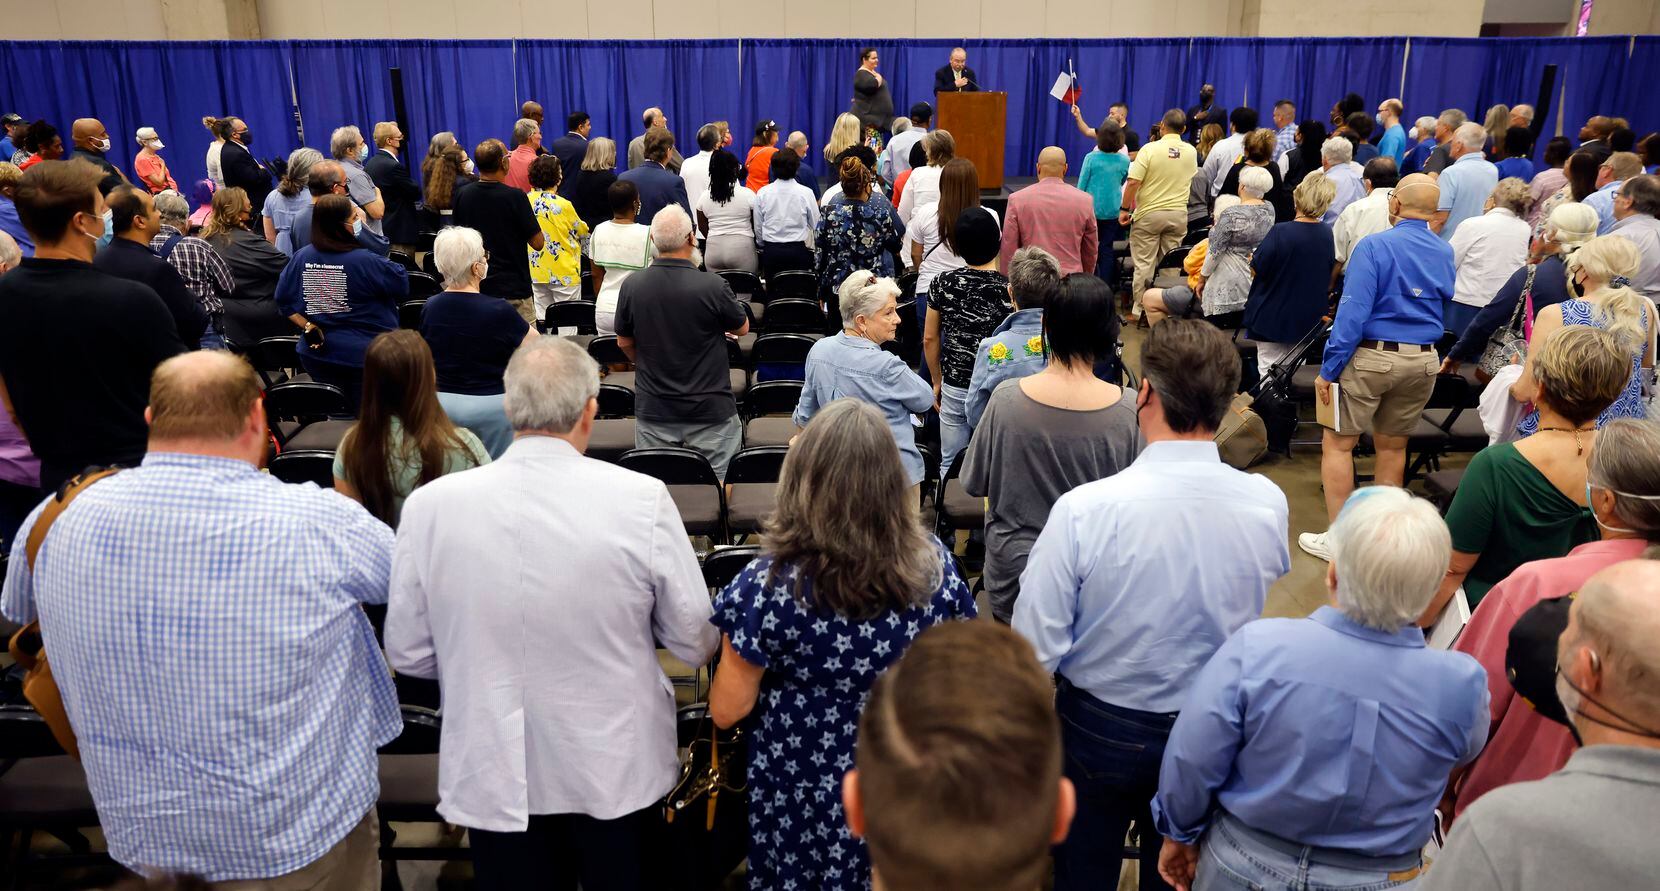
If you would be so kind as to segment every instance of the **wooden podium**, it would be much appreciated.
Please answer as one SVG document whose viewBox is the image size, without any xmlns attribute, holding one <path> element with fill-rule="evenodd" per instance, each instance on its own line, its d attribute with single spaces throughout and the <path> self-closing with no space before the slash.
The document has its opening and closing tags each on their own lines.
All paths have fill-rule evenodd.
<svg viewBox="0 0 1660 891">
<path fill-rule="evenodd" d="M 957 156 L 973 161 L 977 170 L 980 188 L 984 190 L 1000 190 L 1004 183 L 1005 130 L 1006 122 L 1006 92 L 943 92 L 937 94 L 937 127 L 948 131 L 954 138 Z"/>
</svg>

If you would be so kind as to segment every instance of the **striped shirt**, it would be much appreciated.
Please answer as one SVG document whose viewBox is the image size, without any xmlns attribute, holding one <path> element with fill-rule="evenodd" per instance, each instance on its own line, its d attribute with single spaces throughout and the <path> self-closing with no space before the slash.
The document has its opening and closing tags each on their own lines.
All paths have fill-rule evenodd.
<svg viewBox="0 0 1660 891">
<path fill-rule="evenodd" d="M 39 510 L 26 521 L 14 545 L 0 608 L 14 622 L 39 619 L 112 858 L 130 868 L 196 874 L 214 882 L 275 877 L 311 864 L 336 844 L 361 820 L 379 796 L 376 748 L 398 734 L 401 720 L 390 675 L 361 604 L 387 601 L 393 534 L 358 505 L 314 486 L 285 485 L 244 461 L 152 451 L 139 466 L 89 487 L 54 524 L 31 575 L 23 548 Z"/>
</svg>

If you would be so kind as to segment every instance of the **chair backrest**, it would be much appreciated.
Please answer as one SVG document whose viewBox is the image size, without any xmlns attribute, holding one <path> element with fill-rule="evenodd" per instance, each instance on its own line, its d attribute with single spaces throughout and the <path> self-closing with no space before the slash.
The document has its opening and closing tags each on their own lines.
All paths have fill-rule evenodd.
<svg viewBox="0 0 1660 891">
<path fill-rule="evenodd" d="M 1461 410 L 1469 404 L 1469 382 L 1459 374 L 1438 374 L 1429 400 L 1426 404 L 1426 409 L 1448 409 Z"/>
<path fill-rule="evenodd" d="M 34 708 L 26 703 L 0 703 L 0 761 L 28 758 L 57 756 L 67 754 L 56 740 L 45 721 Z"/>
<path fill-rule="evenodd" d="M 436 267 L 435 258 L 435 254 L 429 247 L 421 257 L 421 271 L 431 276 L 436 280 L 441 280 L 441 276 Z"/>
<path fill-rule="evenodd" d="M 1174 249 L 1167 253 L 1157 266 L 1158 269 L 1180 269 L 1191 250 L 1190 246 L 1185 245 Z"/>
<path fill-rule="evenodd" d="M 574 327 L 578 335 L 591 335 L 597 333 L 595 322 L 595 302 L 586 300 L 556 302 L 549 305 L 544 316 L 545 324 L 550 331 L 555 331 L 560 328 Z"/>
<path fill-rule="evenodd" d="M 402 727 L 400 734 L 379 748 L 379 753 L 390 755 L 411 755 L 438 754 L 441 731 L 441 719 L 438 712 L 432 709 L 412 704 L 400 704 Z"/>
<path fill-rule="evenodd" d="M 804 270 L 787 270 L 772 274 L 767 280 L 767 297 L 769 301 L 780 299 L 816 299 L 818 287 L 817 278 L 812 272 Z"/>
<path fill-rule="evenodd" d="M 410 255 L 401 251 L 395 250 L 390 250 L 386 258 L 399 264 L 409 271 L 419 271 L 419 268 Z"/>
<path fill-rule="evenodd" d="M 431 231 L 419 231 L 415 245 L 417 252 L 422 254 L 426 257 L 430 257 L 434 249 L 437 232 Z"/>
<path fill-rule="evenodd" d="M 797 333 L 769 333 L 758 337 L 751 352 L 751 362 L 758 367 L 762 363 L 804 365 L 810 350 L 817 340 L 805 334 Z"/>
<path fill-rule="evenodd" d="M 411 330 L 419 330 L 426 301 L 425 299 L 416 299 L 402 303 L 399 307 L 399 323 L 401 328 Z"/>
<path fill-rule="evenodd" d="M 901 288 L 901 293 L 898 298 L 900 302 L 913 302 L 916 298 L 916 287 L 920 276 L 915 270 L 904 272 L 895 282 Z"/>
<path fill-rule="evenodd" d="M 417 270 L 413 270 L 406 272 L 409 286 L 408 300 L 427 298 L 442 292 L 443 288 L 438 278 L 426 272 Z"/>
<path fill-rule="evenodd" d="M 724 279 L 736 295 L 761 295 L 763 292 L 759 278 L 753 273 L 740 270 L 728 270 L 717 273 L 720 277 Z"/>
<path fill-rule="evenodd" d="M 300 338 L 296 335 L 264 338 L 246 347 L 244 356 L 260 375 L 264 384 L 269 387 L 290 377 L 288 371 L 299 367 L 298 346 Z"/>
<path fill-rule="evenodd" d="M 826 326 L 825 313 L 815 300 L 792 298 L 773 299 L 767 306 L 763 322 L 767 333 L 788 332 L 822 333 Z"/>
<path fill-rule="evenodd" d="M 600 383 L 597 397 L 599 418 L 619 419 L 633 417 L 635 400 L 633 391 L 620 385 Z"/>
<path fill-rule="evenodd" d="M 1209 228 L 1206 227 L 1193 230 L 1185 234 L 1180 243 L 1181 247 L 1191 247 L 1208 238 Z"/>
<path fill-rule="evenodd" d="M 768 415 L 792 415 L 799 402 L 805 384 L 800 380 L 774 380 L 755 383 L 749 387 L 744 396 L 744 406 L 746 419 Z"/>
<path fill-rule="evenodd" d="M 589 355 L 597 362 L 602 365 L 632 365 L 633 363 L 618 345 L 618 338 L 613 335 L 602 335 L 594 338 L 588 345 Z"/>
<path fill-rule="evenodd" d="M 618 462 L 622 467 L 655 478 L 667 485 L 710 485 L 719 487 L 719 481 L 707 458 L 696 450 L 674 447 L 632 449 L 622 455 Z"/>
<path fill-rule="evenodd" d="M 702 569 L 706 584 L 712 590 L 719 591 L 729 585 L 747 565 L 762 553 L 759 545 L 716 546 L 705 557 L 702 563 Z"/>
<path fill-rule="evenodd" d="M 268 387 L 263 398 L 268 420 L 312 421 L 335 417 L 350 417 L 352 413 L 343 391 L 334 385 L 315 381 L 289 380 Z"/>
<path fill-rule="evenodd" d="M 325 488 L 333 488 L 333 466 L 335 453 L 321 450 L 299 450 L 280 453 L 271 460 L 268 465 L 271 475 L 285 483 L 300 484 L 311 482 Z"/>
<path fill-rule="evenodd" d="M 789 446 L 752 446 L 741 450 L 735 454 L 729 465 L 725 481 L 728 485 L 737 484 L 756 484 L 777 483 L 781 476 L 782 465 L 789 451 Z"/>
</svg>

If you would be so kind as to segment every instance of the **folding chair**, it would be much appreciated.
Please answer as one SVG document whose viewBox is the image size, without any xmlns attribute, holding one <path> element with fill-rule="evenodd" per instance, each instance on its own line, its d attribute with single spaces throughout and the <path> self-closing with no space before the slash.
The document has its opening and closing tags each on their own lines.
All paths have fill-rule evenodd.
<svg viewBox="0 0 1660 891">
<path fill-rule="evenodd" d="M 400 328 L 419 331 L 426 301 L 425 299 L 413 299 L 400 304 L 398 312 Z"/>
<path fill-rule="evenodd" d="M 740 270 L 725 270 L 717 273 L 740 299 L 753 298 L 758 300 L 764 292 L 759 278 L 753 273 Z"/>
<path fill-rule="evenodd" d="M 586 455 L 596 459 L 615 463 L 627 452 L 636 447 L 633 390 L 613 384 L 601 383 L 598 395 L 598 412 L 590 439 Z"/>
<path fill-rule="evenodd" d="M 11 887 L 36 887 L 36 882 L 26 881 L 28 874 L 41 869 L 57 870 L 112 863 L 107 854 L 93 852 L 82 830 L 98 827 L 99 821 L 81 764 L 62 750 L 39 714 L 29 704 L 0 704 L 0 852 Z M 67 854 L 39 855 L 32 853 L 32 839 L 36 832 L 44 832 L 64 842 L 71 851 Z"/>
<path fill-rule="evenodd" d="M 417 270 L 412 270 L 407 273 L 409 289 L 408 300 L 428 298 L 442 292 L 443 288 L 438 278 L 423 271 Z"/>
<path fill-rule="evenodd" d="M 800 333 L 768 333 L 758 338 L 750 356 L 758 383 L 773 380 L 804 380 L 807 356 L 818 337 Z"/>
<path fill-rule="evenodd" d="M 597 335 L 595 324 L 595 303 L 586 300 L 556 302 L 549 305 L 544 316 L 545 329 L 548 333 L 557 334 L 566 328 L 574 328 L 577 335 Z"/>
<path fill-rule="evenodd" d="M 826 322 L 825 312 L 815 300 L 791 298 L 777 298 L 768 304 L 765 317 L 765 332 L 769 334 L 788 332 L 805 333 L 817 335 L 824 331 Z"/>
<path fill-rule="evenodd" d="M 333 488 L 334 479 L 333 468 L 335 453 L 331 451 L 313 450 L 296 450 L 279 453 L 268 464 L 270 474 L 285 483 L 294 484 L 313 483 L 323 488 Z"/>
<path fill-rule="evenodd" d="M 960 480 L 961 466 L 966 457 L 966 449 L 958 454 L 939 485 L 939 493 L 936 498 L 937 512 L 936 531 L 941 540 L 949 540 L 954 531 L 979 529 L 984 527 L 985 509 L 985 499 L 968 494 Z"/>
<path fill-rule="evenodd" d="M 1260 379 L 1252 394 L 1255 398 L 1253 408 L 1263 419 L 1267 428 L 1270 450 L 1289 456 L 1292 445 L 1320 445 L 1321 437 L 1310 440 L 1294 440 L 1297 430 L 1304 423 L 1299 416 L 1299 403 L 1312 400 L 1314 394 L 1313 381 L 1320 371 L 1317 365 L 1303 365 L 1309 358 L 1320 354 L 1331 325 L 1322 319 L 1278 362 Z"/>
<path fill-rule="evenodd" d="M 433 231 L 419 231 L 415 245 L 417 253 L 430 257 L 434 250 L 437 233 Z"/>
<path fill-rule="evenodd" d="M 445 822 L 438 812 L 438 767 L 441 720 L 437 711 L 416 705 L 400 704 L 403 728 L 400 734 L 378 750 L 378 766 L 380 791 L 376 806 L 380 824 L 380 858 L 384 867 L 395 869 L 396 860 L 434 861 L 471 860 L 470 849 L 465 847 L 433 845 L 398 847 L 391 822 L 441 824 Z"/>
<path fill-rule="evenodd" d="M 246 348 L 244 356 L 260 376 L 264 385 L 269 387 L 302 374 L 298 355 L 299 335 L 264 338 Z"/>
<path fill-rule="evenodd" d="M 633 449 L 622 455 L 618 463 L 625 468 L 653 477 L 666 485 L 689 535 L 707 537 L 721 543 L 728 543 L 726 527 L 727 506 L 724 489 L 707 459 L 698 451 L 677 447 Z"/>
<path fill-rule="evenodd" d="M 349 419 L 352 413 L 341 390 L 333 385 L 312 381 L 289 380 L 267 388 L 264 399 L 269 431 L 281 450 L 314 450 L 335 451 L 353 422 Z"/>
<path fill-rule="evenodd" d="M 756 558 L 761 555 L 760 545 L 732 545 L 713 548 L 702 560 L 702 569 L 706 584 L 714 595 L 724 589 Z"/>
<path fill-rule="evenodd" d="M 746 535 L 760 531 L 764 520 L 776 508 L 777 488 L 783 463 L 788 453 L 788 446 L 775 445 L 747 447 L 738 452 L 730 463 L 725 482 L 729 489 L 727 508 L 729 531 L 734 535 Z"/>
<path fill-rule="evenodd" d="M 792 417 L 805 384 L 798 380 L 775 380 L 755 384 L 748 390 L 742 407 L 745 424 L 743 441 L 747 446 L 787 445 L 797 432 Z"/>
<path fill-rule="evenodd" d="M 387 256 L 388 259 L 401 265 L 408 271 L 419 271 L 419 266 L 415 263 L 413 258 L 409 254 L 396 250 L 390 250 Z"/>
<path fill-rule="evenodd" d="M 804 270 L 786 270 L 774 274 L 768 278 L 766 285 L 766 301 L 769 305 L 773 301 L 781 299 L 795 299 L 816 300 L 818 289 L 817 278 L 814 273 Z"/>
<path fill-rule="evenodd" d="M 618 365 L 627 365 L 632 367 L 633 362 L 622 350 L 618 344 L 618 338 L 614 335 L 602 335 L 594 338 L 588 345 L 588 353 L 597 362 L 603 366 Z"/>
<path fill-rule="evenodd" d="M 1445 452 L 1451 439 L 1449 431 L 1431 421 L 1427 415 L 1430 410 L 1439 410 L 1449 429 L 1455 424 L 1469 403 L 1469 383 L 1462 376 L 1453 374 L 1438 374 L 1429 400 L 1414 429 L 1407 439 L 1407 459 L 1403 484 L 1409 484 L 1430 468 L 1439 469 L 1440 458 Z M 1371 434 L 1361 434 L 1359 448 L 1375 449 Z M 1357 481 L 1364 478 L 1357 476 Z"/>
</svg>

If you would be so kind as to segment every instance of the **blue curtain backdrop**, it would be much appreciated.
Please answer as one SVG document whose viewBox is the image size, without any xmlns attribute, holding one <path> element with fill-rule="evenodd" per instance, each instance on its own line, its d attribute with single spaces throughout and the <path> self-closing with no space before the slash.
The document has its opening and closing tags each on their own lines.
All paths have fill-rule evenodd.
<svg viewBox="0 0 1660 891">
<path fill-rule="evenodd" d="M 303 143 L 326 151 L 331 130 L 349 122 L 365 130 L 393 115 L 388 67 L 404 69 L 411 164 L 418 167 L 432 133 L 451 129 L 468 148 L 490 136 L 507 139 L 520 102 L 534 98 L 546 107 L 546 139 L 560 135 L 566 113 L 580 108 L 594 117 L 594 133 L 618 140 L 620 151 L 641 129 L 638 116 L 647 105 L 663 107 L 684 153 L 695 152 L 695 130 L 706 121 L 729 120 L 741 156 L 759 119 L 776 120 L 783 131 L 803 130 L 815 149 L 809 160 L 825 174 L 821 151 L 837 115 L 848 108 L 861 41 L 805 39 L 596 41 L 439 40 L 199 42 L 0 42 L 0 109 L 55 122 L 66 135 L 74 118 L 97 117 L 107 125 L 114 143 L 111 159 L 130 172 L 136 128 L 155 125 L 168 145 L 165 154 L 181 186 L 204 175 L 204 115 L 234 114 L 249 122 L 261 157 L 281 156 Z M 1039 148 L 1058 143 L 1077 157 L 1088 150 L 1065 107 L 1046 93 L 1058 73 L 1074 65 L 1082 88 L 1081 111 L 1093 125 L 1115 100 L 1129 103 L 1132 127 L 1144 135 L 1165 109 L 1195 104 L 1201 83 L 1214 83 L 1220 104 L 1257 107 L 1266 125 L 1273 101 L 1290 97 L 1303 117 L 1321 120 L 1345 91 L 1359 92 L 1370 105 L 1402 91 L 1409 119 L 1457 106 L 1478 117 L 1493 103 L 1535 102 L 1542 66 L 1557 63 L 1565 94 L 1544 123 L 1548 135 L 1560 116 L 1570 137 L 1591 113 L 1625 114 L 1641 133 L 1660 127 L 1660 37 L 1479 39 L 1427 38 L 1176 38 L 1137 40 L 987 40 L 963 42 L 983 87 L 1008 93 L 1006 172 L 1029 176 Z M 931 100 L 932 77 L 955 40 L 874 41 L 899 115 L 917 100 Z"/>
</svg>

